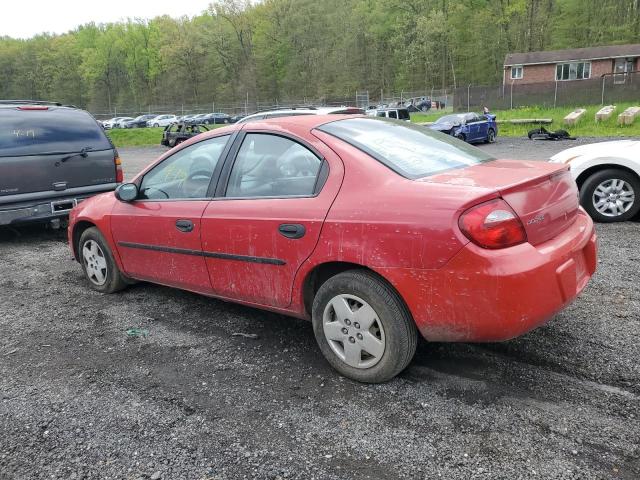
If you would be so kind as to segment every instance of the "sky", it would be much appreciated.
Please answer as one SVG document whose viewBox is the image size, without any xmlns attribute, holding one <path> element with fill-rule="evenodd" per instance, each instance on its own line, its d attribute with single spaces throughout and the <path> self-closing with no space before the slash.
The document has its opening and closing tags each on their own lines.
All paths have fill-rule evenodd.
<svg viewBox="0 0 640 480">
<path fill-rule="evenodd" d="M 1 0 L 2 10 L 0 17 L 0 36 L 6 36 L 25 39 L 44 32 L 55 33 L 64 33 L 80 25 L 91 22 L 100 23 L 107 23 L 130 18 L 142 18 L 147 19 L 166 14 L 174 17 L 198 15 L 206 10 L 211 0 L 54 0 Z"/>
</svg>

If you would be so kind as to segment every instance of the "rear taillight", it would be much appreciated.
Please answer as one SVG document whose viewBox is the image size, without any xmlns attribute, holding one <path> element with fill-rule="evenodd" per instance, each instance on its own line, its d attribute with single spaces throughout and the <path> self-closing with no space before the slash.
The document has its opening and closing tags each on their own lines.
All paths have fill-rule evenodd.
<svg viewBox="0 0 640 480">
<path fill-rule="evenodd" d="M 489 249 L 498 249 L 513 246 L 527 241 L 526 233 L 522 223 L 516 214 L 503 199 L 496 199 L 475 206 L 464 212 L 459 219 L 459 226 L 464 235 L 470 240 L 481 247 Z"/>
<path fill-rule="evenodd" d="M 122 183 L 123 181 L 123 172 L 121 164 L 121 160 L 117 154 L 114 158 L 114 162 L 116 170 L 116 183 Z"/>
</svg>

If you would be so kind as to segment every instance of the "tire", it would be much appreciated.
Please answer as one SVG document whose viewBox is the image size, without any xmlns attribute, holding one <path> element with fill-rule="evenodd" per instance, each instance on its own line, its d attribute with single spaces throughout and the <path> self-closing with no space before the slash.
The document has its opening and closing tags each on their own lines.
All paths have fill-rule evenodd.
<svg viewBox="0 0 640 480">
<path fill-rule="evenodd" d="M 493 144 L 491 143 L 495 143 L 496 139 L 496 133 L 494 129 L 490 128 L 489 130 L 488 128 L 486 143 Z"/>
<path fill-rule="evenodd" d="M 466 136 L 462 133 L 454 135 L 454 137 L 464 142 L 466 142 Z"/>
<path fill-rule="evenodd" d="M 153 126 L 156 128 L 160 127 L 159 126 L 158 122 L 157 124 L 156 122 Z"/>
<path fill-rule="evenodd" d="M 632 173 L 621 169 L 612 168 L 599 171 L 587 178 L 580 189 L 580 203 L 594 221 L 604 223 L 620 222 L 630 220 L 640 211 L 640 178 Z M 614 203 L 618 206 L 617 209 L 606 207 L 598 208 L 596 204 L 598 198 L 607 200 L 610 205 Z"/>
<path fill-rule="evenodd" d="M 168 146 L 172 148 L 176 146 L 177 144 L 176 139 L 170 139 L 168 142 Z"/>
<path fill-rule="evenodd" d="M 390 380 L 405 369 L 415 354 L 418 334 L 415 324 L 407 308 L 397 292 L 383 280 L 374 274 L 365 270 L 350 270 L 334 276 L 322 284 L 315 296 L 312 309 L 312 321 L 315 336 L 321 351 L 331 366 L 341 374 L 356 381 L 367 383 L 380 383 Z M 366 319 L 373 319 L 368 329 L 365 324 L 370 322 Z M 338 315 L 339 310 L 347 315 Z M 345 346 L 353 345 L 348 349 L 349 355 Z M 348 310 L 341 310 L 345 305 Z"/>
<path fill-rule="evenodd" d="M 95 227 L 91 227 L 84 231 L 80 238 L 78 245 L 78 256 L 84 272 L 90 286 L 96 291 L 109 294 L 114 293 L 123 289 L 128 285 L 127 279 L 123 276 L 113 258 L 113 256 L 108 244 L 99 230 Z M 100 273 L 95 273 L 100 269 Z"/>
</svg>

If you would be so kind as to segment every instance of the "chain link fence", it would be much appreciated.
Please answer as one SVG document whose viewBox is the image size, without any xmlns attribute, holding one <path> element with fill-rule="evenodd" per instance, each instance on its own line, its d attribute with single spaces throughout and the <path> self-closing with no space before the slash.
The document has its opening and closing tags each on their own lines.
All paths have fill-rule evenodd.
<svg viewBox="0 0 640 480">
<path fill-rule="evenodd" d="M 357 91 L 350 97 L 331 97 L 291 99 L 283 101 L 277 100 L 258 100 L 248 97 L 242 102 L 217 102 L 194 104 L 159 104 L 140 107 L 115 108 L 111 111 L 96 111 L 92 112 L 95 118 L 103 120 L 115 117 L 134 117 L 145 114 L 170 114 L 181 115 L 220 112 L 232 115 L 245 115 L 260 111 L 286 107 L 298 107 L 307 106 L 326 107 L 355 106 L 364 109 L 380 106 L 392 106 L 416 104 L 431 101 L 430 106 L 435 109 L 451 109 L 453 104 L 453 90 L 445 90 L 429 89 L 431 90 L 391 92 L 380 91 L 376 97 L 369 91 Z"/>
<path fill-rule="evenodd" d="M 114 117 L 135 117 L 142 114 L 173 114 L 180 115 L 221 112 L 231 115 L 245 115 L 260 111 L 285 107 L 318 106 L 356 106 L 363 109 L 385 106 L 414 106 L 423 111 L 464 111 L 481 110 L 485 105 L 492 110 L 502 110 L 535 106 L 544 108 L 563 107 L 572 107 L 601 104 L 614 104 L 618 102 L 640 102 L 640 71 L 621 74 L 608 74 L 601 77 L 574 81 L 559 81 L 529 84 L 509 83 L 498 86 L 469 86 L 447 89 L 439 89 L 431 88 L 422 90 L 393 92 L 381 90 L 380 92 L 358 91 L 351 96 L 328 98 L 304 98 L 286 101 L 253 99 L 248 96 L 242 102 L 216 102 L 196 104 L 167 104 L 149 105 L 143 108 L 116 108 L 110 112 L 103 111 L 93 112 L 95 117 L 102 120 Z"/>
<path fill-rule="evenodd" d="M 604 105 L 622 102 L 640 102 L 640 71 L 618 74 L 607 74 L 600 77 L 583 80 L 546 82 L 542 83 L 522 84 L 513 81 L 497 87 L 476 86 L 470 85 L 455 89 L 454 94 L 455 101 L 454 108 L 457 111 L 479 110 L 486 106 L 493 110 L 501 110 L 535 106 L 546 108 L 565 107 L 573 107 L 600 104 Z"/>
</svg>

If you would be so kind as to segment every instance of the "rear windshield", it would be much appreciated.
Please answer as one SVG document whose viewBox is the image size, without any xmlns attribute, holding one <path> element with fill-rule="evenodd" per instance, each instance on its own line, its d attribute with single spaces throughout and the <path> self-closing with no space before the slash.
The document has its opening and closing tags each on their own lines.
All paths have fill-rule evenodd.
<svg viewBox="0 0 640 480">
<path fill-rule="evenodd" d="M 36 155 L 56 153 L 67 153 L 78 152 L 85 147 L 91 150 L 107 150 L 113 148 L 101 128 L 91 116 L 86 111 L 61 108 L 51 108 L 47 110 L 20 110 L 12 108 L 1 108 L 0 113 L 0 157 Z"/>
<path fill-rule="evenodd" d="M 495 158 L 477 148 L 442 133 L 433 131 L 427 128 L 405 122 L 376 118 L 351 118 L 333 122 L 320 126 L 318 129 L 334 136 L 350 144 L 368 154 L 399 174 L 407 178 L 416 179 L 453 169 L 466 167 L 493 160 Z"/>
</svg>

